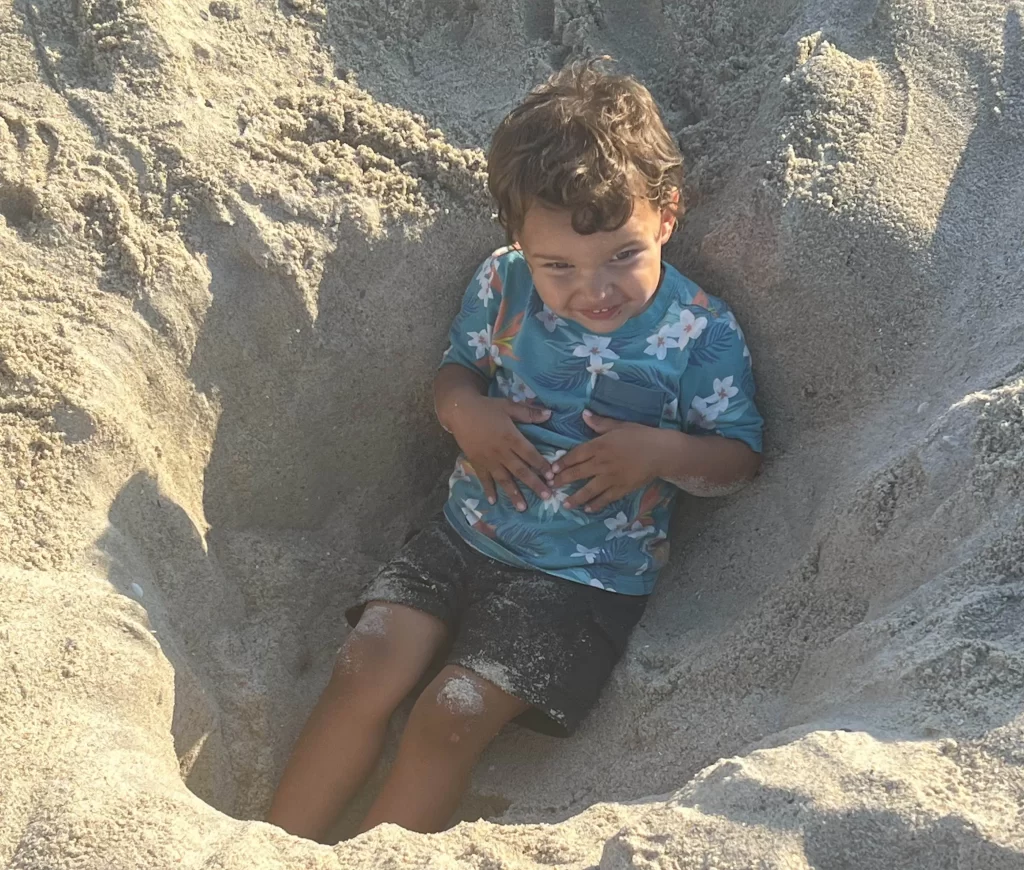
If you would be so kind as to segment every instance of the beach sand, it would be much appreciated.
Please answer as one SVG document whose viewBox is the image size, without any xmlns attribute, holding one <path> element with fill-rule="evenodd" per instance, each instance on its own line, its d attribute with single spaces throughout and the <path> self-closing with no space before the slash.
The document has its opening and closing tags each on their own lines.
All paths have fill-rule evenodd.
<svg viewBox="0 0 1024 870">
<path fill-rule="evenodd" d="M 1021 869 L 1024 860 L 1024 3 L 995 0 L 279 0 L 15 0 L 0 8 L 0 864 L 19 870 L 173 868 L 692 868 Z M 486 195 L 483 154 L 491 128 L 519 98 L 560 64 L 607 52 L 651 87 L 687 160 L 686 217 L 665 258 L 734 307 L 748 334 L 768 428 L 764 473 L 740 495 L 682 501 L 674 526 L 674 556 L 599 705 L 569 742 L 509 727 L 482 758 L 454 830 L 423 837 L 388 826 L 331 847 L 296 839 L 260 821 L 288 753 L 348 630 L 341 614 L 357 588 L 439 502 L 454 449 L 433 418 L 428 386 L 464 287 L 477 264 L 504 240 Z M 334 833 L 345 837 L 381 780 L 379 771 Z"/>
</svg>

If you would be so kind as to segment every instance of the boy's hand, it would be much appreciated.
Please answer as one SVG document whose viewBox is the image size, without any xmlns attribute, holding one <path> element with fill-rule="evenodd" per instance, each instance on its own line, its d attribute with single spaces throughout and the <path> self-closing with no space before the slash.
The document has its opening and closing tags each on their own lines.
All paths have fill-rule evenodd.
<svg viewBox="0 0 1024 870">
<path fill-rule="evenodd" d="M 527 485 L 540 497 L 545 499 L 550 497 L 550 484 L 545 483 L 540 476 L 550 473 L 549 465 L 530 442 L 516 427 L 515 423 L 542 423 L 550 417 L 550 410 L 513 402 L 509 399 L 475 396 L 470 401 L 460 400 L 459 410 L 451 419 L 451 431 L 479 479 L 489 502 L 493 504 L 497 501 L 496 483 L 506 493 L 518 510 L 525 511 L 527 505 L 516 483 L 516 479 Z"/>
<path fill-rule="evenodd" d="M 599 437 L 577 446 L 551 467 L 556 473 L 552 486 L 560 487 L 579 480 L 590 479 L 588 483 L 563 503 L 566 508 L 583 508 L 587 513 L 601 510 L 609 504 L 650 483 L 658 476 L 663 463 L 663 442 L 659 435 L 659 429 L 635 423 L 628 423 L 596 415 L 589 411 L 583 411 L 583 417 L 589 427 L 599 433 Z"/>
</svg>

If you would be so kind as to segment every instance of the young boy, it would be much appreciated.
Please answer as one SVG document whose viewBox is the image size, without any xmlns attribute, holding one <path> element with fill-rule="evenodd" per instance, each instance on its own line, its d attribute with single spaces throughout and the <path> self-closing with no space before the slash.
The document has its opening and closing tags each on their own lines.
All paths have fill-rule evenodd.
<svg viewBox="0 0 1024 870">
<path fill-rule="evenodd" d="M 386 822 L 427 833 L 447 825 L 480 754 L 510 719 L 548 734 L 570 735 L 596 701 L 667 559 L 669 519 L 677 488 L 695 495 L 722 495 L 752 478 L 759 469 L 762 421 L 753 403 L 754 383 L 744 338 L 730 310 L 660 259 L 678 214 L 683 161 L 648 91 L 634 80 L 603 73 L 592 62 L 559 72 L 507 116 L 493 137 L 488 163 L 489 185 L 511 244 L 484 262 L 465 294 L 434 389 L 438 420 L 461 446 L 443 515 L 417 533 L 367 587 L 347 616 L 352 625 L 330 680 L 296 745 L 271 806 L 269 821 L 303 837 L 320 838 L 378 761 L 389 717 L 443 650 L 445 667 L 419 696 L 410 714 L 393 767 L 361 830 Z"/>
</svg>

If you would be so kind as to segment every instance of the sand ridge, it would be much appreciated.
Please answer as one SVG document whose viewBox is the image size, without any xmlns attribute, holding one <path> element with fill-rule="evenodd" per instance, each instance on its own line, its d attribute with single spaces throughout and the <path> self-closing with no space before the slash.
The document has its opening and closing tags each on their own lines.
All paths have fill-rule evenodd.
<svg viewBox="0 0 1024 870">
<path fill-rule="evenodd" d="M 13 868 L 326 867 L 1018 868 L 1024 864 L 1024 701 L 1024 331 L 1024 159 L 1024 6 L 1015 0 L 632 2 L 618 0 L 174 2 L 17 0 L 0 11 L 0 687 L 0 861 Z M 688 214 L 666 257 L 738 311 L 752 348 L 769 437 L 765 473 L 741 495 L 681 505 L 673 561 L 595 713 L 568 743 L 509 727 L 482 761 L 453 831 L 421 838 L 389 826 L 330 848 L 298 840 L 260 822 L 279 771 L 347 633 L 342 611 L 372 570 L 435 505 L 452 448 L 432 420 L 428 384 L 464 282 L 501 237 L 485 193 L 482 150 L 490 128 L 529 87 L 570 59 L 608 51 L 651 86 L 686 156 Z"/>
</svg>

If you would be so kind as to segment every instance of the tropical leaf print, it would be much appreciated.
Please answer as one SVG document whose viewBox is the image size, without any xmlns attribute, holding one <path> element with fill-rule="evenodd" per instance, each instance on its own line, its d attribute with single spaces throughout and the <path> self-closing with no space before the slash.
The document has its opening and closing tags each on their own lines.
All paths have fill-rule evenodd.
<svg viewBox="0 0 1024 870">
<path fill-rule="evenodd" d="M 743 369 L 740 379 L 740 384 L 742 395 L 748 398 L 753 397 L 756 391 L 756 387 L 752 369 L 748 364 Z"/>
<path fill-rule="evenodd" d="M 634 520 L 645 526 L 655 526 L 654 512 L 659 509 L 670 505 L 674 496 L 673 490 L 666 484 L 656 481 L 647 488 L 641 497 Z"/>
<path fill-rule="evenodd" d="M 496 539 L 518 555 L 539 558 L 544 555 L 545 551 L 544 541 L 550 539 L 543 529 L 533 528 L 519 522 L 508 522 L 499 524 L 496 530 Z"/>
<path fill-rule="evenodd" d="M 689 363 L 704 366 L 713 365 L 727 355 L 734 341 L 734 337 L 727 321 L 723 320 L 715 320 L 705 331 L 702 341 L 697 342 L 691 349 Z"/>
<path fill-rule="evenodd" d="M 590 440 L 596 433 L 585 423 L 579 410 L 573 409 L 567 412 L 554 410 L 551 416 L 544 426 L 557 434 L 580 441 Z"/>
<path fill-rule="evenodd" d="M 534 382 L 539 386 L 551 391 L 575 394 L 582 390 L 589 381 L 591 375 L 587 370 L 587 360 L 575 358 L 552 371 L 541 372 L 534 376 Z"/>
<path fill-rule="evenodd" d="M 602 567 L 614 568 L 614 573 L 619 575 L 631 573 L 636 568 L 636 543 L 628 537 L 623 537 L 606 542 L 603 548 L 603 552 L 606 558 L 602 560 Z"/>
<path fill-rule="evenodd" d="M 509 317 L 509 308 L 507 299 L 502 295 L 491 337 L 491 358 L 492 374 L 498 365 L 501 365 L 501 357 L 505 356 L 514 360 L 518 359 L 513 350 L 515 340 L 518 335 L 523 323 L 523 311 Z"/>
<path fill-rule="evenodd" d="M 591 581 L 591 585 L 597 585 L 598 582 L 601 588 L 610 591 L 616 591 L 618 583 L 622 580 L 621 575 L 622 572 L 610 565 L 602 564 L 595 564 L 587 568 Z"/>
<path fill-rule="evenodd" d="M 711 307 L 710 299 L 703 289 L 698 288 L 692 299 L 691 304 L 695 306 L 698 306 L 706 310 L 710 313 L 717 314 Z"/>
<path fill-rule="evenodd" d="M 654 367 L 638 365 L 620 365 L 617 369 L 623 382 L 632 383 L 652 389 L 661 390 L 671 396 L 675 396 L 678 391 L 678 385 L 672 382 L 668 374 Z"/>
</svg>

